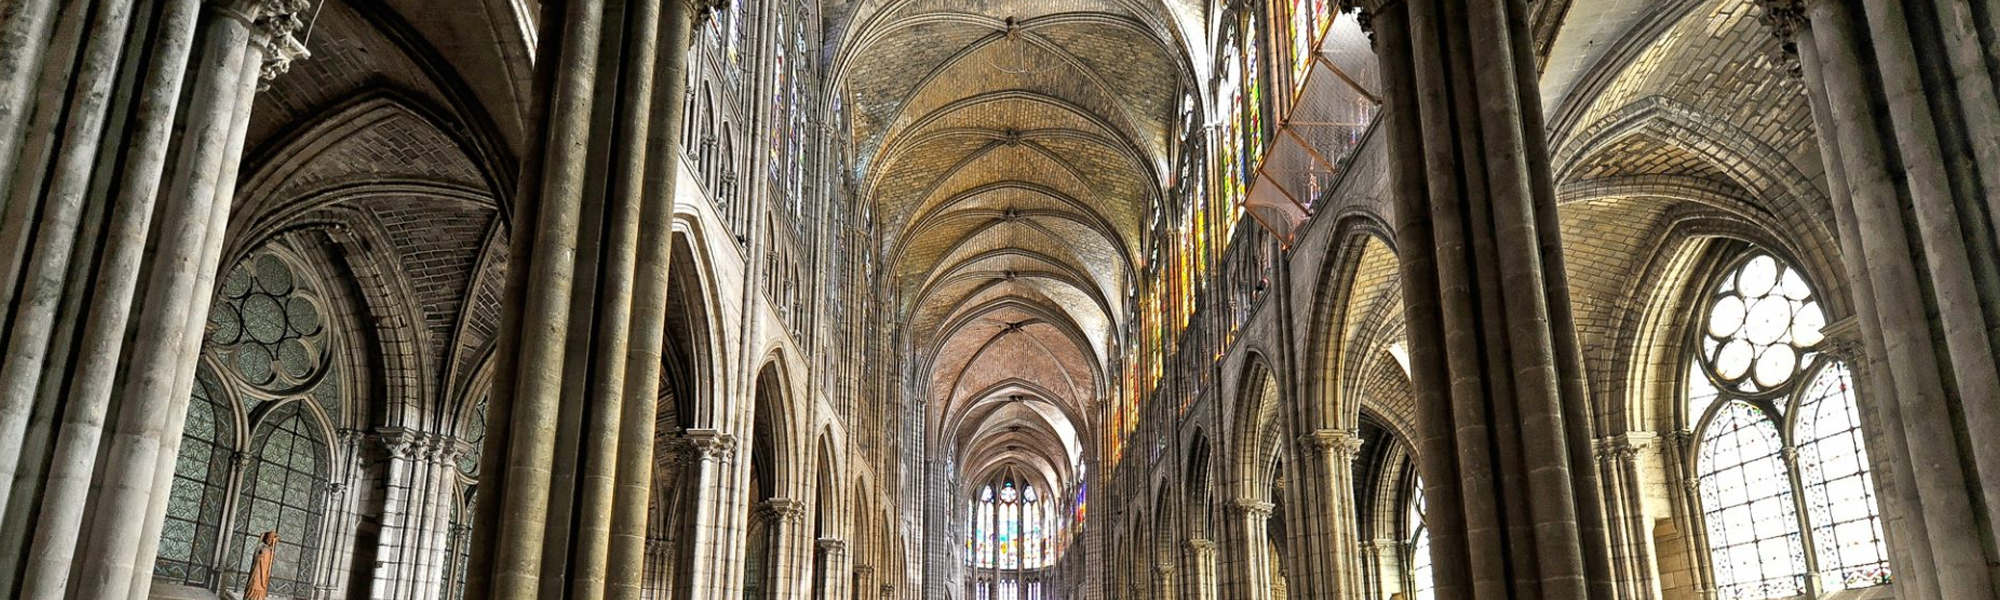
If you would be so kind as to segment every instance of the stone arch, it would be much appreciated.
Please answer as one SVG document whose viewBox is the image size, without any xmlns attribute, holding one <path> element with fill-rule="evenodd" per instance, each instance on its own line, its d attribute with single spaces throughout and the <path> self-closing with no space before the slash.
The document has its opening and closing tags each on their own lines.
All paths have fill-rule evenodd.
<svg viewBox="0 0 2000 600">
<path fill-rule="evenodd" d="M 1379 349 L 1376 343 L 1355 343 L 1362 333 L 1401 321 L 1399 312 L 1391 319 L 1369 319 L 1352 313 L 1363 294 L 1381 294 L 1381 285 L 1395 286 L 1401 275 L 1394 262 L 1394 241 L 1390 227 L 1375 214 L 1358 211 L 1343 216 L 1334 226 L 1332 251 L 1320 269 L 1317 292 L 1313 296 L 1305 362 L 1312 376 L 1306 378 L 1304 394 L 1312 399 L 1304 409 L 1311 429 L 1351 430 L 1368 395 L 1361 381 L 1370 363 L 1366 359 Z M 1361 282 L 1366 260 L 1385 250 L 1391 260 L 1388 281 Z"/>
<path fill-rule="evenodd" d="M 1191 436 L 1186 454 L 1182 490 L 1182 514 L 1186 515 L 1187 538 L 1194 539 L 1214 540 L 1213 520 L 1214 484 L 1212 450 L 1205 431 L 1197 428 Z"/>
<path fill-rule="evenodd" d="M 1270 502 L 1275 499 L 1271 483 L 1278 475 L 1277 466 L 1284 453 L 1284 430 L 1288 427 L 1281 385 L 1262 355 L 1253 354 L 1238 384 L 1241 396 L 1238 411 L 1236 476 L 1237 480 L 1236 500 Z"/>
</svg>

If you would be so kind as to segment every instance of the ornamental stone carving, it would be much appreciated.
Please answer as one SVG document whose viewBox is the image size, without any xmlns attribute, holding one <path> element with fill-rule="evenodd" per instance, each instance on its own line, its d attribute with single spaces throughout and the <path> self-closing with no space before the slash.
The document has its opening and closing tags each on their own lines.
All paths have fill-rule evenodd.
<svg viewBox="0 0 2000 600">
<path fill-rule="evenodd" d="M 303 41 L 295 36 L 306 29 L 306 24 L 300 16 L 312 8 L 312 3 L 307 0 L 253 0 L 253 7 L 251 25 L 258 39 L 252 42 L 258 44 L 265 57 L 260 75 L 260 90 L 265 89 L 269 81 L 287 72 L 294 60 L 309 58 L 310 53 Z"/>
</svg>

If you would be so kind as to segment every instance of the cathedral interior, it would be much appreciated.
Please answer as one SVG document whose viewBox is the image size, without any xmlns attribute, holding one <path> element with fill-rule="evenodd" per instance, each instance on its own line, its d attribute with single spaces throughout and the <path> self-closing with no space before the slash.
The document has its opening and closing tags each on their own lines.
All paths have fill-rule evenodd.
<svg viewBox="0 0 2000 600">
<path fill-rule="evenodd" d="M 2000 600 L 2000 0 L 0 0 L 0 597 L 34 600 L 686 600 Z"/>
</svg>

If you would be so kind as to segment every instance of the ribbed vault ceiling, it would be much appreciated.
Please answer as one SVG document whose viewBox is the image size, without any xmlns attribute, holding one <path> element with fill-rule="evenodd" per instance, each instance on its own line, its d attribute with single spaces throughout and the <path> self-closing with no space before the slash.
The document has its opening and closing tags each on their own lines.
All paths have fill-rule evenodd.
<svg viewBox="0 0 2000 600">
<path fill-rule="evenodd" d="M 1148 208 L 1159 201 L 1173 145 L 1173 118 L 1194 71 L 1182 40 L 1201 37 L 1201 2 L 1178 0 L 886 0 L 853 7 L 835 67 L 850 111 L 858 178 L 884 232 L 880 247 L 911 353 L 909 357 L 937 444 L 951 450 L 967 482 L 1002 472 L 1030 473 L 1050 490 L 1072 483 L 1094 428 L 1089 419 L 1107 388 L 1105 375 L 1137 271 Z"/>
</svg>

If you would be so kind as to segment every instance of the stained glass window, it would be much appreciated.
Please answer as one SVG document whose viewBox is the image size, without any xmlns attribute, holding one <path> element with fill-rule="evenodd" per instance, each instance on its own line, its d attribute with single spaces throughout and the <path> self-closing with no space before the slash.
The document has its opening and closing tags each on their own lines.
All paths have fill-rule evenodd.
<svg viewBox="0 0 2000 600">
<path fill-rule="evenodd" d="M 327 435 L 319 419 L 338 420 L 343 404 L 327 314 L 303 263 L 276 245 L 251 254 L 222 276 L 205 331 L 202 362 L 193 386 L 154 572 L 159 579 L 208 589 L 240 588 L 265 531 L 279 531 L 280 541 L 273 565 L 270 593 L 275 597 L 308 597 L 326 502 Z M 245 437 L 237 429 L 240 418 L 261 405 L 274 405 L 247 426 L 255 435 Z M 223 508 L 234 497 L 234 511 Z"/>
<path fill-rule="evenodd" d="M 320 529 L 325 504 L 323 496 L 327 482 L 323 454 L 325 447 L 312 423 L 296 402 L 280 408 L 267 417 L 253 446 L 255 459 L 244 475 L 244 489 L 233 542 L 236 557 L 233 587 L 244 585 L 242 578 L 255 557 L 265 532 L 278 532 L 279 540 L 271 571 L 269 592 L 272 596 L 302 598 L 311 595 L 313 568 L 322 533 Z"/>
<path fill-rule="evenodd" d="M 1823 339 L 1824 315 L 1812 290 L 1797 271 L 1768 254 L 1759 254 L 1746 261 L 1718 284 L 1712 297 L 1702 344 L 1702 358 L 1719 386 L 1747 393 L 1776 389 L 1791 382 L 1807 359 L 1807 354 Z"/>
<path fill-rule="evenodd" d="M 1709 538 L 1710 555 L 1719 597 L 1733 599 L 1785 598 L 1804 592 L 1806 568 L 1794 499 L 1789 482 L 1790 476 L 1782 457 L 1782 444 L 1777 428 L 1763 411 L 1745 402 L 1731 401 L 1724 405 L 1703 432 L 1698 464 L 1700 494 Z"/>
<path fill-rule="evenodd" d="M 1022 569 L 1039 569 L 1053 564 L 1057 553 L 1052 551 L 1050 537 L 1055 528 L 1048 522 L 1053 512 L 1046 497 L 1035 487 L 1007 481 L 996 486 L 990 485 L 981 487 L 968 514 L 973 520 L 967 531 L 968 564 L 977 568 Z"/>
<path fill-rule="evenodd" d="M 466 420 L 461 438 L 469 447 L 469 451 L 462 454 L 459 459 L 458 466 L 461 472 L 469 476 L 476 475 L 487 429 L 487 399 L 482 398 L 474 406 L 471 414 Z"/>
<path fill-rule="evenodd" d="M 1813 590 L 1809 574 L 1820 573 L 1819 588 L 1828 590 L 1860 588 L 1889 582 L 1890 576 L 1851 377 L 1844 365 L 1820 353 L 1825 319 L 1815 292 L 1798 270 L 1769 253 L 1753 252 L 1719 277 L 1709 292 L 1691 357 L 1685 396 L 1688 422 L 1699 426 L 1695 450 L 1699 497 L 1718 597 L 1727 600 L 1760 600 L 1792 597 Z"/>
<path fill-rule="evenodd" d="M 1848 368 L 1835 362 L 1822 370 L 1801 403 L 1795 433 L 1799 440 L 1799 464 L 1820 570 L 1827 589 L 1851 589 L 1887 583 L 1890 578 L 1887 554 L 1873 484 L 1868 475 L 1868 459 L 1860 428 L 1860 417 Z"/>
<path fill-rule="evenodd" d="M 205 588 L 213 587 L 215 572 L 213 568 L 220 535 L 220 522 L 212 516 L 222 512 L 227 495 L 226 485 L 231 468 L 235 430 L 233 410 L 213 390 L 216 384 L 205 368 L 197 374 L 179 447 L 174 479 L 155 566 L 155 575 L 162 579 Z"/>
<path fill-rule="evenodd" d="M 1411 550 L 1410 554 L 1412 595 L 1413 600 L 1435 600 L 1435 588 L 1433 562 L 1430 549 L 1430 538 L 1427 527 L 1425 498 L 1422 483 L 1419 478 L 1413 486 L 1408 506 L 1407 523 L 1411 530 L 1409 542 Z"/>
</svg>

